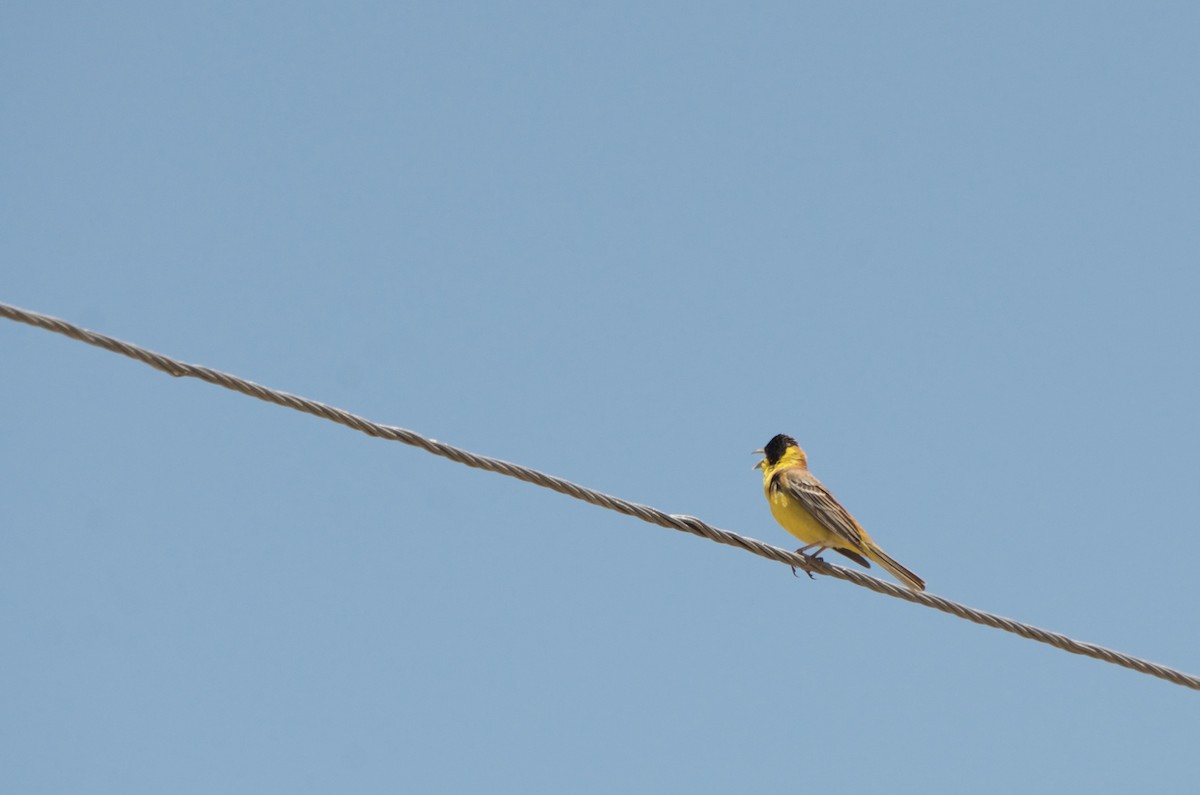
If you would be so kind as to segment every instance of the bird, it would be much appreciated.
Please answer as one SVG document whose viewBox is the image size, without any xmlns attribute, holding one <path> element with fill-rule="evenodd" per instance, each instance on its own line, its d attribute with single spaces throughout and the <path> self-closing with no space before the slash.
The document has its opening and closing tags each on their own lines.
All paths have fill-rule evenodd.
<svg viewBox="0 0 1200 795">
<path fill-rule="evenodd" d="M 913 591 L 925 591 L 925 581 L 886 554 L 849 513 L 808 469 L 807 457 L 794 438 L 778 433 L 761 449 L 753 452 L 766 456 L 754 468 L 763 470 L 763 486 L 773 517 L 785 529 L 806 544 L 796 552 L 815 556 L 827 549 L 831 549 L 870 569 L 870 561 L 877 563 Z"/>
</svg>

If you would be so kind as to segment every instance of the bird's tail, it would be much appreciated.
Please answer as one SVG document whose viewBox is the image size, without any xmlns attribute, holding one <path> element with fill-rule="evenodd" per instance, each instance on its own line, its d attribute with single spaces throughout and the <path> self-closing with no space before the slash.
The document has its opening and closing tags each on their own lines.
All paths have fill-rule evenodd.
<svg viewBox="0 0 1200 795">
<path fill-rule="evenodd" d="M 873 544 L 867 544 L 865 550 L 867 557 L 876 562 L 910 589 L 919 592 L 925 590 L 925 581 L 890 557 L 881 549 Z"/>
</svg>

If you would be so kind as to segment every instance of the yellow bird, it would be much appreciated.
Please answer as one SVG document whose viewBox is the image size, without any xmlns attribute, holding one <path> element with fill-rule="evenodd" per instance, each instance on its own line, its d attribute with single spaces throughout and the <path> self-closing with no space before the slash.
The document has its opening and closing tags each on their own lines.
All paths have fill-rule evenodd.
<svg viewBox="0 0 1200 795">
<path fill-rule="evenodd" d="M 876 562 L 913 591 L 925 590 L 924 581 L 883 552 L 850 514 L 808 469 L 806 454 L 790 436 L 779 434 L 772 438 L 763 449 L 754 452 L 766 457 L 755 466 L 763 470 L 764 491 L 774 518 L 790 533 L 806 544 L 796 552 L 818 555 L 826 549 L 833 549 L 865 567 L 870 568 L 868 560 Z"/>
</svg>

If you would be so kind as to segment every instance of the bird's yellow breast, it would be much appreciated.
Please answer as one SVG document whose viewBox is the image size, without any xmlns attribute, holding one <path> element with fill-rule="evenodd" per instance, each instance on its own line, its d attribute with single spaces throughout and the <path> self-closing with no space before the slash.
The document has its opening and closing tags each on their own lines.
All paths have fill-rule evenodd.
<svg viewBox="0 0 1200 795">
<path fill-rule="evenodd" d="M 838 543 L 834 534 L 817 520 L 800 502 L 788 496 L 783 489 L 772 490 L 769 482 L 764 489 L 773 516 L 780 525 L 806 545 L 815 544 L 834 546 L 844 546 L 844 543 Z"/>
</svg>

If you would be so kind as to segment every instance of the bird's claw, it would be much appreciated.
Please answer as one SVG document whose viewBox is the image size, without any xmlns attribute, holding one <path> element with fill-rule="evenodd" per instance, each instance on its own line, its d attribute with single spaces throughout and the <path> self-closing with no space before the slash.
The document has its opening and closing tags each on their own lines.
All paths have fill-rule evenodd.
<svg viewBox="0 0 1200 795">
<path fill-rule="evenodd" d="M 812 572 L 806 569 L 805 568 L 805 572 L 809 577 L 811 579 L 815 579 L 815 578 Z M 791 569 L 794 577 L 799 577 L 796 573 L 796 567 L 792 565 Z"/>
<path fill-rule="evenodd" d="M 801 555 L 807 559 L 819 561 L 823 563 L 823 559 L 819 557 L 819 554 L 808 554 L 804 552 L 803 546 L 802 548 L 795 550 L 795 554 Z M 804 568 L 805 573 L 809 576 L 810 579 L 815 579 L 815 577 L 811 570 Z M 796 566 L 791 566 L 792 570 L 793 576 L 798 576 L 796 573 Z"/>
</svg>

